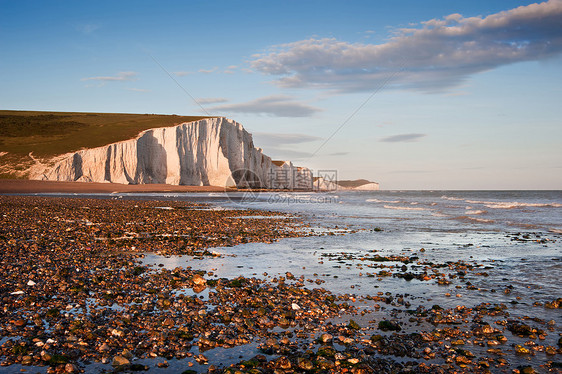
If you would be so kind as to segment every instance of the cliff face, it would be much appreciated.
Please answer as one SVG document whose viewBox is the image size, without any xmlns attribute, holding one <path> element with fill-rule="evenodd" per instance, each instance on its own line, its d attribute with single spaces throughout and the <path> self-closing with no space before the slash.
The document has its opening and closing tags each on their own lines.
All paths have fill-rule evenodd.
<svg viewBox="0 0 562 374">
<path fill-rule="evenodd" d="M 267 187 L 268 172 L 272 167 L 271 159 L 262 154 L 262 150 L 254 147 L 252 137 L 239 123 L 225 118 L 209 118 L 172 127 L 157 128 L 142 132 L 136 138 L 96 148 L 83 150 L 61 156 L 51 166 L 37 169 L 31 173 L 31 179 L 64 181 L 105 182 L 129 184 L 159 184 L 232 186 L 245 179 L 253 187 Z M 248 170 L 245 175 L 235 170 Z"/>
</svg>

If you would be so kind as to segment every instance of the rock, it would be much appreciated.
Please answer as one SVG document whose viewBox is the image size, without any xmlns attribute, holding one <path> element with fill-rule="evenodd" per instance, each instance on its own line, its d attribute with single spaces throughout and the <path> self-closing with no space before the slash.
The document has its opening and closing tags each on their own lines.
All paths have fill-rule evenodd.
<svg viewBox="0 0 562 374">
<path fill-rule="evenodd" d="M 278 359 L 277 360 L 275 366 L 281 369 L 282 369 L 286 370 L 291 369 L 292 366 L 291 363 L 287 357 L 283 356 Z"/>
<path fill-rule="evenodd" d="M 206 285 L 207 281 L 200 275 L 198 274 L 194 274 L 192 280 L 195 285 L 199 286 Z"/>
<path fill-rule="evenodd" d="M 79 370 L 77 366 L 73 364 L 69 363 L 68 362 L 65 366 L 65 373 L 75 373 L 79 372 Z"/>
<path fill-rule="evenodd" d="M 125 349 L 121 354 L 121 356 L 126 358 L 126 359 L 130 360 L 134 357 L 133 356 L 132 352 L 127 349 Z"/>
<path fill-rule="evenodd" d="M 167 327 L 174 327 L 175 325 L 175 321 L 171 318 L 166 318 L 163 322 L 162 324 Z"/>
<path fill-rule="evenodd" d="M 520 355 L 526 355 L 531 353 L 529 349 L 520 345 L 516 345 L 515 348 L 515 352 Z"/>
<path fill-rule="evenodd" d="M 325 370 L 334 369 L 335 367 L 335 363 L 327 358 L 321 357 L 317 359 L 316 364 L 318 367 L 319 368 Z"/>
<path fill-rule="evenodd" d="M 495 329 L 491 326 L 488 324 L 486 324 L 482 326 L 480 332 L 483 334 L 491 334 L 495 332 Z"/>
<path fill-rule="evenodd" d="M 456 356 L 455 358 L 455 362 L 460 365 L 461 364 L 468 365 L 466 364 L 470 364 L 473 362 L 470 359 L 464 356 Z"/>
<path fill-rule="evenodd" d="M 114 357 L 112 362 L 112 366 L 117 367 L 128 365 L 130 365 L 130 361 L 126 358 L 120 355 Z"/>
<path fill-rule="evenodd" d="M 325 333 L 320 336 L 320 341 L 323 343 L 328 343 L 332 342 L 333 338 L 334 337 L 330 334 Z"/>
<path fill-rule="evenodd" d="M 45 361 L 50 361 L 52 359 L 52 355 L 45 351 L 41 351 L 40 355 L 42 360 Z"/>
<path fill-rule="evenodd" d="M 14 320 L 14 325 L 18 327 L 22 327 L 26 325 L 26 321 L 23 319 L 19 319 L 15 321 Z"/>
<path fill-rule="evenodd" d="M 111 331 L 111 335 L 118 337 L 123 337 L 125 335 L 123 330 L 117 329 L 112 329 Z"/>
<path fill-rule="evenodd" d="M 545 353 L 551 355 L 556 355 L 557 353 L 557 351 L 555 347 L 551 346 L 547 346 L 546 348 L 545 346 Z"/>
<path fill-rule="evenodd" d="M 378 323 L 378 328 L 383 331 L 401 331 L 401 329 L 400 325 L 396 322 L 389 321 L 387 320 L 383 320 Z"/>
<path fill-rule="evenodd" d="M 309 360 L 305 358 L 298 358 L 298 366 L 300 369 L 307 370 L 311 370 L 314 368 L 314 364 Z"/>
</svg>

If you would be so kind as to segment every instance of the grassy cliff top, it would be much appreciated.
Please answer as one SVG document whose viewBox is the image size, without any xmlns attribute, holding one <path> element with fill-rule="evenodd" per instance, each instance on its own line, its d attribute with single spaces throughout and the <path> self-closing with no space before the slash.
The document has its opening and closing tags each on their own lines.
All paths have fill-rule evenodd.
<svg viewBox="0 0 562 374">
<path fill-rule="evenodd" d="M 173 126 L 185 122 L 195 121 L 207 117 L 197 116 L 190 116 L 139 114 L 94 113 L 62 112 L 4 111 L 0 111 L 0 152 L 6 152 L 13 156 L 18 156 L 28 155 L 31 151 L 35 157 L 49 157 L 74 151 L 84 148 L 93 148 L 116 142 L 130 139 L 147 129 Z"/>
<path fill-rule="evenodd" d="M 343 187 L 350 188 L 354 188 L 367 184 L 372 183 L 376 183 L 365 179 L 359 179 L 357 180 L 342 180 L 337 182 L 337 184 Z"/>
<path fill-rule="evenodd" d="M 46 160 L 58 155 L 79 150 L 85 148 L 93 148 L 134 138 L 144 130 L 161 127 L 170 127 L 181 123 L 195 121 L 209 117 L 143 114 L 92 113 L 64 112 L 16 111 L 0 110 L 0 178 L 25 178 L 26 171 L 35 161 L 28 155 L 33 151 L 33 157 L 42 160 Z"/>
</svg>

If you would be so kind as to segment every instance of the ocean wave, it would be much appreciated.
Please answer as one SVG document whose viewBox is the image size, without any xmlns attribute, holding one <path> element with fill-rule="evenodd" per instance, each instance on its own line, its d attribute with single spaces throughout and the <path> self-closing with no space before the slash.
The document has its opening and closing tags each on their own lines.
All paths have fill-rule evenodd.
<svg viewBox="0 0 562 374">
<path fill-rule="evenodd" d="M 433 212 L 432 215 L 436 217 L 448 217 L 450 216 L 441 212 Z"/>
<path fill-rule="evenodd" d="M 550 207 L 557 208 L 562 207 L 562 204 L 554 203 L 531 203 L 511 202 L 492 202 L 484 204 L 487 208 L 496 209 L 509 209 L 529 207 Z"/>
<path fill-rule="evenodd" d="M 371 199 L 366 199 L 366 202 L 384 203 L 390 203 L 394 204 L 396 203 L 400 203 L 400 201 L 398 200 L 389 200 Z"/>
<path fill-rule="evenodd" d="M 452 218 L 452 219 L 464 221 L 470 221 L 482 223 L 494 223 L 495 221 L 490 219 L 478 218 L 466 215 L 464 216 L 459 216 Z"/>
<path fill-rule="evenodd" d="M 440 197 L 442 198 L 440 199 L 455 201 L 465 201 L 465 199 L 461 198 L 450 197 L 445 195 L 444 195 Z"/>
<path fill-rule="evenodd" d="M 418 207 L 408 207 L 394 206 L 384 205 L 384 208 L 388 209 L 401 210 L 405 210 L 420 211 L 424 211 L 429 210 L 429 209 Z"/>
<path fill-rule="evenodd" d="M 470 204 L 480 204 L 485 206 L 491 209 L 508 209 L 530 207 L 550 207 L 557 208 L 562 207 L 562 204 L 558 203 L 536 203 L 516 202 L 518 201 L 510 202 L 487 201 L 475 200 L 464 200 Z"/>
<path fill-rule="evenodd" d="M 487 213 L 487 211 L 483 210 L 473 210 L 473 208 L 468 206 L 464 209 L 466 209 L 466 214 L 469 215 L 478 215 Z"/>
</svg>

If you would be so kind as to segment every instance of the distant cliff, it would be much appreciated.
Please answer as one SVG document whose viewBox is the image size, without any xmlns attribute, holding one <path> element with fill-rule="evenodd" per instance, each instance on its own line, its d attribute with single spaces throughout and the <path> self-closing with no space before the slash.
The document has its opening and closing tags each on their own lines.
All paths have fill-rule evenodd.
<svg viewBox="0 0 562 374">
<path fill-rule="evenodd" d="M 379 190 L 379 184 L 376 182 L 372 182 L 368 180 L 364 179 L 359 179 L 357 180 L 342 180 L 337 182 L 340 189 L 349 190 L 355 190 L 368 191 Z"/>
<path fill-rule="evenodd" d="M 315 190 L 324 191 L 348 190 L 359 191 L 375 191 L 379 190 L 379 184 L 376 182 L 372 182 L 364 179 L 352 180 L 344 180 L 340 181 L 327 179 L 319 177 L 321 178 L 315 178 L 313 186 Z"/>
<path fill-rule="evenodd" d="M 57 157 L 46 164 L 39 164 L 33 167 L 30 173 L 30 179 L 62 181 L 106 182 L 129 184 L 153 184 L 234 186 L 243 178 L 250 187 L 267 187 L 268 173 L 273 166 L 271 159 L 254 146 L 251 134 L 244 130 L 241 124 L 226 118 L 208 118 L 171 127 L 156 128 L 141 132 L 136 138 L 103 146 L 65 154 Z M 237 170 L 245 170 L 247 174 L 233 173 Z"/>
</svg>

